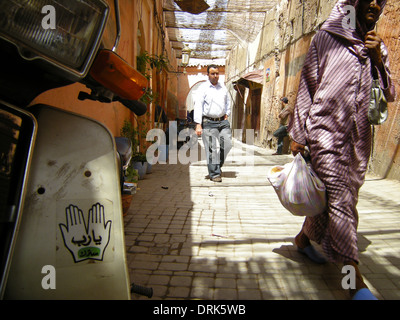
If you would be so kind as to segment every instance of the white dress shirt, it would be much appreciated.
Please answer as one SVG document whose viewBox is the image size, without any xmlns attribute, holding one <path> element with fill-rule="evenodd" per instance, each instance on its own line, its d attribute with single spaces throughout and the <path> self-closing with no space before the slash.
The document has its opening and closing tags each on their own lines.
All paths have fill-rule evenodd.
<svg viewBox="0 0 400 320">
<path fill-rule="evenodd" d="M 226 87 L 218 82 L 215 86 L 208 80 L 200 86 L 197 92 L 195 99 L 194 110 L 194 122 L 202 124 L 202 117 L 205 116 L 214 118 L 218 118 L 224 116 L 225 114 L 229 116 L 231 111 L 230 106 L 230 99 L 228 91 Z"/>
</svg>

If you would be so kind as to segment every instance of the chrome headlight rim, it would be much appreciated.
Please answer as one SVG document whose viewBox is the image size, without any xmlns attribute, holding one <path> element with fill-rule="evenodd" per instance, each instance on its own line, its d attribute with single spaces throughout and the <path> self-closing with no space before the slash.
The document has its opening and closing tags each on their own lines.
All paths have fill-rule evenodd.
<svg viewBox="0 0 400 320">
<path fill-rule="evenodd" d="M 44 50 L 40 51 L 26 43 L 17 37 L 13 37 L 5 33 L 0 29 L 0 38 L 14 45 L 22 58 L 27 61 L 41 61 L 51 65 L 57 69 L 65 72 L 74 79 L 82 79 L 87 76 L 87 75 L 99 49 L 110 11 L 110 8 L 107 2 L 103 0 L 87 0 L 92 2 L 96 2 L 101 9 L 100 19 L 96 25 L 98 27 L 92 32 L 93 37 L 90 42 L 91 44 L 88 49 L 81 65 L 75 67 L 56 59 L 56 58 Z"/>
</svg>

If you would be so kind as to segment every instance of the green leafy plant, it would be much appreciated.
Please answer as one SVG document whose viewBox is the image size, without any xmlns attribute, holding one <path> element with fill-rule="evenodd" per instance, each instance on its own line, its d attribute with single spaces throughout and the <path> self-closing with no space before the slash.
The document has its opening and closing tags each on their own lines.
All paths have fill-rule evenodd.
<svg viewBox="0 0 400 320">
<path fill-rule="evenodd" d="M 146 162 L 146 157 L 145 153 L 147 149 L 146 140 L 147 131 L 146 122 L 144 119 L 138 119 L 137 129 L 135 128 L 131 122 L 127 119 L 125 119 L 123 126 L 120 131 L 121 136 L 125 137 L 131 140 L 133 152 L 133 155 L 131 160 L 131 164 L 135 162 Z"/>
<path fill-rule="evenodd" d="M 153 70 L 154 68 L 158 71 L 156 72 L 160 72 L 164 69 L 168 69 L 168 67 L 169 61 L 167 57 L 162 54 L 160 55 L 156 55 L 150 56 L 149 62 L 150 64 L 150 66 Z"/>
<path fill-rule="evenodd" d="M 130 182 L 134 182 L 134 183 L 138 182 L 138 174 L 136 169 L 135 169 L 131 166 L 130 165 L 127 169 L 126 174 L 126 181 Z"/>
<path fill-rule="evenodd" d="M 168 69 L 169 62 L 168 57 L 162 54 L 160 55 L 149 55 L 148 51 L 143 51 L 141 54 L 136 57 L 137 65 L 137 70 L 143 74 L 147 79 L 151 79 L 150 70 L 154 69 L 158 72 L 160 72 L 164 69 Z M 149 68 L 147 67 L 149 64 Z"/>
<path fill-rule="evenodd" d="M 146 155 L 140 152 L 133 154 L 132 158 L 132 162 L 141 162 L 143 163 L 147 161 L 146 156 Z"/>
<path fill-rule="evenodd" d="M 146 76 L 147 79 L 150 79 L 150 76 L 147 71 L 147 64 L 151 63 L 150 62 L 150 56 L 147 51 L 145 51 L 136 57 L 137 65 L 137 70 L 141 73 Z"/>
<path fill-rule="evenodd" d="M 147 105 L 151 103 L 156 100 L 158 96 L 157 93 L 153 92 L 154 91 L 150 88 L 147 88 L 145 92 L 141 98 L 140 97 L 140 101 L 144 102 Z"/>
<path fill-rule="evenodd" d="M 143 74 L 149 81 L 151 77 L 151 70 L 155 69 L 159 74 L 164 69 L 168 69 L 169 61 L 167 57 L 162 54 L 160 55 L 149 55 L 148 51 L 144 51 L 136 57 L 137 61 L 137 70 Z M 146 104 L 149 104 L 157 100 L 158 94 L 151 89 L 152 88 L 148 88 L 140 99 L 140 100 Z"/>
<path fill-rule="evenodd" d="M 123 126 L 120 131 L 121 136 L 125 137 L 131 140 L 133 152 L 137 152 L 137 150 L 139 146 L 138 132 L 131 122 L 125 118 Z"/>
</svg>

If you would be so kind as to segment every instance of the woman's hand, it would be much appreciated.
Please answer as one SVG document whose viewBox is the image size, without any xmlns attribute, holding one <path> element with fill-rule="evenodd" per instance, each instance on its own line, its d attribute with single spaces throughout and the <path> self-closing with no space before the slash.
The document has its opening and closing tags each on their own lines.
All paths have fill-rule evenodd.
<svg viewBox="0 0 400 320">
<path fill-rule="evenodd" d="M 381 54 L 381 43 L 382 41 L 378 34 L 373 30 L 371 30 L 366 34 L 365 41 L 365 45 L 369 50 L 369 56 L 376 67 L 381 68 L 383 65 Z"/>
<path fill-rule="evenodd" d="M 366 35 L 365 41 L 365 45 L 369 50 L 369 55 L 372 62 L 378 69 L 381 75 L 385 75 L 386 71 L 385 72 L 385 67 L 382 59 L 381 50 L 381 43 L 382 41 L 380 37 L 376 33 L 373 29 L 372 31 L 369 31 Z M 387 78 L 385 76 L 381 77 L 384 87 L 386 88 L 388 87 Z"/>
<path fill-rule="evenodd" d="M 298 153 L 300 152 L 303 156 L 304 155 L 305 149 L 305 145 L 300 144 L 294 141 L 291 141 L 291 151 L 294 156 Z"/>
</svg>

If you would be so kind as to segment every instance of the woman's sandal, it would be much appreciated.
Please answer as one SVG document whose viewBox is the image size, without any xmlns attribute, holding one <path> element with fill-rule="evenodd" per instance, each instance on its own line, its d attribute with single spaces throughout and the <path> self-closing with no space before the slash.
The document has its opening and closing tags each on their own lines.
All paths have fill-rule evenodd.
<svg viewBox="0 0 400 320">
<path fill-rule="evenodd" d="M 352 300 L 378 300 L 372 293 L 368 288 L 363 288 L 359 290 L 358 290 L 353 297 Z"/>
</svg>

